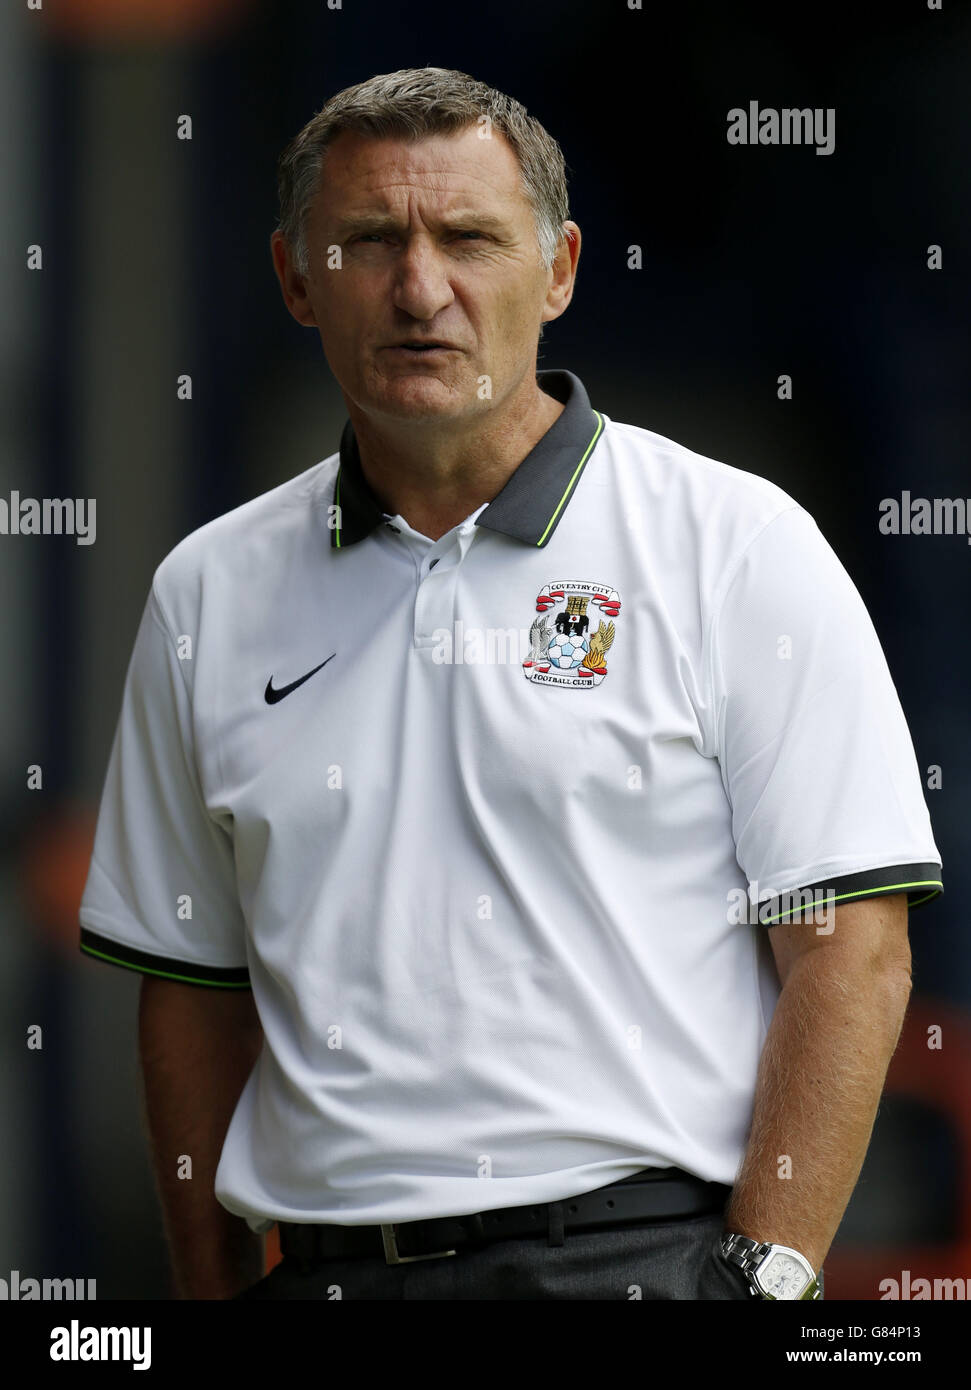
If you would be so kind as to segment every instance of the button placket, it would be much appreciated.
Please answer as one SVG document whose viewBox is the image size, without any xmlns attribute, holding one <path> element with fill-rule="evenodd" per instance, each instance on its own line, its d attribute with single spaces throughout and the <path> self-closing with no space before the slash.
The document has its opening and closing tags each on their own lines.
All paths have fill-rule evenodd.
<svg viewBox="0 0 971 1390">
<path fill-rule="evenodd" d="M 404 519 L 386 517 L 384 525 L 388 540 L 409 553 L 415 566 L 416 588 L 414 604 L 413 641 L 415 649 L 427 651 L 440 645 L 443 630 L 454 635 L 454 608 L 458 569 L 477 533 L 473 518 L 434 542 L 421 537 L 398 524 Z"/>
<path fill-rule="evenodd" d="M 420 584 L 422 577 L 421 573 L 422 553 L 399 528 L 387 520 L 379 530 L 379 534 L 383 543 L 391 545 L 398 554 L 409 558 L 414 568 L 416 585 Z"/>
<path fill-rule="evenodd" d="M 426 649 L 437 645 L 440 640 L 441 629 L 452 632 L 455 593 L 457 578 L 457 567 L 453 565 L 443 569 L 439 566 L 426 573 L 417 586 L 414 615 L 415 616 L 413 638 L 416 648 Z M 437 630 L 439 637 L 434 636 Z"/>
</svg>

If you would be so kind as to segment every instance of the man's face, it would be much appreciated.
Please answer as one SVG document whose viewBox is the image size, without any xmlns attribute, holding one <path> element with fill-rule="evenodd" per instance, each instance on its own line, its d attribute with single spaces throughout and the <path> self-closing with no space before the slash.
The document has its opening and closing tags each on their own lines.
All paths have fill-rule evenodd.
<svg viewBox="0 0 971 1390">
<path fill-rule="evenodd" d="M 347 397 L 368 414 L 401 419 L 434 416 L 456 418 L 486 410 L 534 369 L 540 322 L 559 316 L 569 299 L 550 283 L 564 277 L 541 265 L 533 211 L 521 188 L 519 164 L 511 147 L 497 130 L 486 140 L 474 125 L 456 135 L 427 137 L 417 142 L 394 139 L 373 140 L 348 131 L 340 135 L 325 154 L 321 186 L 305 221 L 310 273 L 300 285 L 275 238 L 274 257 L 278 275 L 297 287 L 287 304 L 300 322 L 317 325 L 328 364 Z M 340 247 L 340 268 L 328 268 L 335 247 Z M 407 344 L 444 343 L 425 352 Z"/>
</svg>

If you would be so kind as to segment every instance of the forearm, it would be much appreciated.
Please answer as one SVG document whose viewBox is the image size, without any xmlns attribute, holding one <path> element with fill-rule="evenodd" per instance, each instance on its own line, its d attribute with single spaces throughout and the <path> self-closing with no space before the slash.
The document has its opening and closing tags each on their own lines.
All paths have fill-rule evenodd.
<svg viewBox="0 0 971 1390">
<path fill-rule="evenodd" d="M 726 1213 L 726 1229 L 760 1241 L 784 1244 L 801 1252 L 818 1272 L 827 1254 L 862 1168 L 888 1067 L 902 1027 L 910 989 L 909 975 L 900 970 L 876 969 L 863 978 L 827 961 L 824 949 L 796 962 L 780 995 L 760 1060 L 750 1135 L 744 1159 Z"/>
<path fill-rule="evenodd" d="M 143 1082 L 143 1100 L 177 1296 L 182 1299 L 229 1298 L 262 1276 L 263 1239 L 250 1230 L 245 1220 L 228 1212 L 214 1197 L 215 1175 L 228 1125 L 243 1087 L 257 1057 L 262 1039 L 250 1001 L 217 996 L 216 992 L 147 979 L 143 986 L 139 1017 L 139 1043 Z M 191 1159 L 191 1177 L 187 1175 L 186 1158 Z"/>
</svg>

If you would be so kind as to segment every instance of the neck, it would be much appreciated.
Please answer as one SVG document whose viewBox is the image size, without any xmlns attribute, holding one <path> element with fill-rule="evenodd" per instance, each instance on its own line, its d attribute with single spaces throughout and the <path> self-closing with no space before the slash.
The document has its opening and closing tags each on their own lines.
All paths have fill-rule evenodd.
<svg viewBox="0 0 971 1390">
<path fill-rule="evenodd" d="M 390 421 L 364 415 L 345 397 L 360 455 L 362 471 L 374 495 L 388 513 L 401 515 L 414 529 L 436 541 L 500 491 L 514 471 L 560 415 L 565 407 L 540 389 L 532 372 L 503 402 L 468 420 Z"/>
</svg>

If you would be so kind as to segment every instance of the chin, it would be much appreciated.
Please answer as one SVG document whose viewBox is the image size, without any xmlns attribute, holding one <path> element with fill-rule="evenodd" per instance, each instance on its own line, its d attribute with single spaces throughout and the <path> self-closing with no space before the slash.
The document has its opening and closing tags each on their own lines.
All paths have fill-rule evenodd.
<svg viewBox="0 0 971 1390">
<path fill-rule="evenodd" d="M 403 418 L 432 414 L 449 415 L 462 415 L 476 403 L 475 389 L 467 390 L 454 383 L 447 383 L 436 377 L 420 373 L 403 374 L 396 377 L 383 378 L 374 384 L 368 394 L 375 408 L 383 413 Z"/>
</svg>

